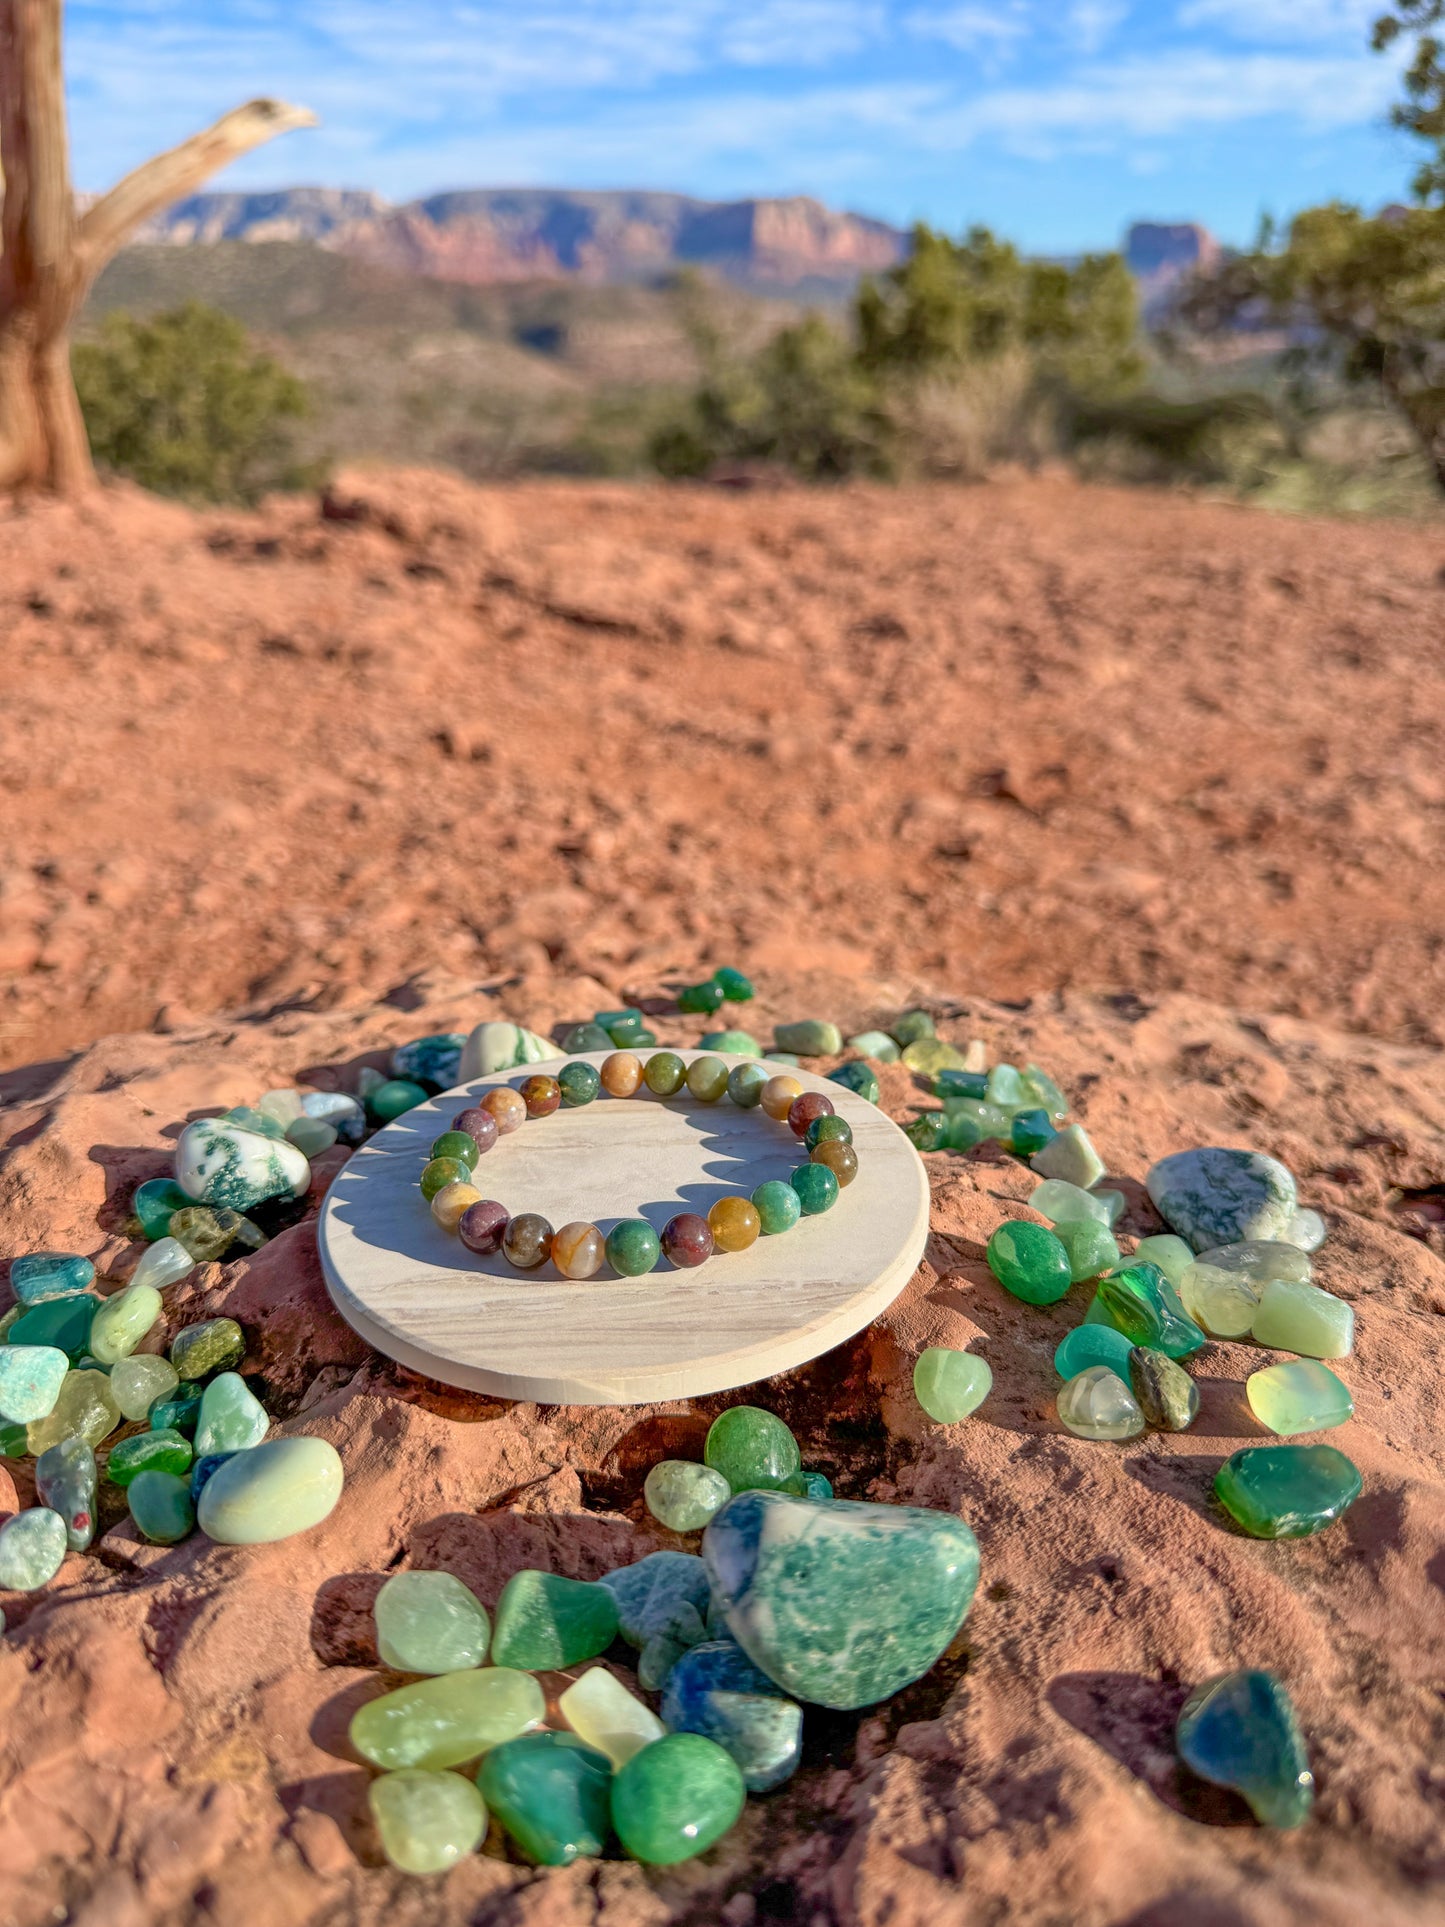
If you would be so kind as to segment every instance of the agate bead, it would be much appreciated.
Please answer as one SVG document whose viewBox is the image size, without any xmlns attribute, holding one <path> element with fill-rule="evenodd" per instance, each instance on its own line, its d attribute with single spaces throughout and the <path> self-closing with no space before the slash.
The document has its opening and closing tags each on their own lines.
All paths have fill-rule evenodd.
<svg viewBox="0 0 1445 1927">
<path fill-rule="evenodd" d="M 616 1051 L 606 1058 L 600 1068 L 599 1076 L 603 1088 L 613 1097 L 625 1098 L 634 1096 L 642 1082 L 643 1073 L 641 1061 L 633 1052 Z"/>
<path fill-rule="evenodd" d="M 569 1280 L 582 1281 L 593 1277 L 601 1267 L 605 1254 L 604 1240 L 598 1228 L 589 1222 L 575 1221 L 560 1228 L 552 1237 L 551 1256 L 557 1270 Z"/>
<path fill-rule="evenodd" d="M 809 1127 L 816 1118 L 832 1115 L 834 1110 L 831 1100 L 821 1093 L 804 1092 L 795 1099 L 789 1108 L 787 1118 L 788 1126 L 796 1137 L 805 1138 Z"/>
<path fill-rule="evenodd" d="M 502 1235 L 501 1248 L 508 1261 L 517 1269 L 532 1270 L 543 1264 L 549 1256 L 554 1233 L 551 1224 L 539 1214 L 526 1211 L 509 1220 Z"/>
<path fill-rule="evenodd" d="M 669 1220 L 661 1235 L 661 1250 L 673 1267 L 692 1268 L 702 1264 L 714 1253 L 714 1238 L 708 1222 L 697 1213 L 680 1213 Z"/>
<path fill-rule="evenodd" d="M 810 1160 L 813 1164 L 824 1166 L 832 1172 L 841 1188 L 851 1184 L 858 1172 L 858 1158 L 852 1144 L 834 1139 L 828 1139 L 817 1145 L 811 1152 Z"/>
<path fill-rule="evenodd" d="M 456 1159 L 466 1164 L 469 1170 L 474 1169 L 481 1155 L 481 1148 L 471 1133 L 451 1128 L 439 1136 L 430 1147 L 431 1160 L 446 1158 Z"/>
<path fill-rule="evenodd" d="M 430 1202 L 442 1188 L 455 1183 L 466 1183 L 470 1181 L 471 1168 L 461 1160 L 448 1157 L 440 1157 L 431 1159 L 424 1167 L 420 1179 L 420 1188 L 425 1199 Z"/>
<path fill-rule="evenodd" d="M 786 1181 L 775 1179 L 766 1181 L 753 1192 L 751 1200 L 759 1215 L 762 1233 L 766 1235 L 777 1235 L 790 1229 L 797 1224 L 802 1213 L 802 1201 L 796 1189 Z"/>
<path fill-rule="evenodd" d="M 721 1099 L 728 1086 L 729 1069 L 722 1059 L 712 1056 L 703 1056 L 693 1060 L 687 1069 L 686 1082 L 689 1093 L 701 1102 L 712 1103 Z"/>
<path fill-rule="evenodd" d="M 494 1087 L 486 1092 L 480 1100 L 479 1107 L 494 1119 L 499 1133 L 506 1134 L 516 1130 L 525 1122 L 528 1115 L 525 1104 L 517 1091 L 508 1086 L 503 1085 Z"/>
<path fill-rule="evenodd" d="M 534 1074 L 523 1080 L 519 1093 L 529 1119 L 541 1118 L 552 1114 L 559 1109 L 562 1102 L 561 1088 L 556 1078 L 543 1074 Z"/>
<path fill-rule="evenodd" d="M 686 1065 L 681 1057 L 670 1051 L 660 1051 L 651 1056 L 644 1067 L 643 1076 L 650 1091 L 661 1097 L 673 1096 L 682 1086 L 686 1076 Z"/>
<path fill-rule="evenodd" d="M 791 1186 L 798 1194 L 802 1211 L 806 1215 L 820 1215 L 833 1207 L 839 1195 L 839 1182 L 833 1171 L 824 1164 L 809 1162 L 796 1168 L 791 1175 Z"/>
<path fill-rule="evenodd" d="M 654 1269 L 661 1255 L 660 1241 L 652 1226 L 642 1219 L 624 1219 L 612 1228 L 606 1239 L 606 1254 L 608 1262 L 619 1276 L 630 1277 L 645 1275 Z"/>
<path fill-rule="evenodd" d="M 458 1231 L 461 1219 L 473 1205 L 482 1201 L 482 1195 L 475 1185 L 461 1180 L 445 1186 L 431 1198 L 431 1210 L 434 1221 L 446 1232 L 454 1234 Z"/>
<path fill-rule="evenodd" d="M 769 1074 L 761 1063 L 750 1062 L 734 1067 L 729 1074 L 727 1088 L 729 1098 L 740 1109 L 758 1108 L 764 1087 L 769 1080 Z"/>
<path fill-rule="evenodd" d="M 834 1114 L 830 1106 L 829 1111 L 812 1117 L 804 1134 L 804 1143 L 810 1151 L 816 1149 L 820 1143 L 835 1141 L 851 1144 L 853 1140 L 853 1130 L 847 1120 Z"/>
<path fill-rule="evenodd" d="M 716 1248 L 724 1252 L 738 1252 L 746 1249 L 756 1242 L 761 1230 L 760 1214 L 749 1199 L 739 1196 L 730 1196 L 718 1200 L 709 1210 L 708 1223 Z"/>
<path fill-rule="evenodd" d="M 562 1103 L 570 1107 L 581 1107 L 595 1100 L 601 1087 L 600 1073 L 595 1066 L 585 1062 L 576 1062 L 565 1065 L 558 1074 L 557 1081 Z"/>
<path fill-rule="evenodd" d="M 458 1223 L 458 1234 L 464 1246 L 471 1251 L 480 1255 L 489 1255 L 499 1250 L 510 1217 L 506 1208 L 495 1200 L 483 1200 L 468 1207 Z"/>
<path fill-rule="evenodd" d="M 452 1133 L 461 1133 L 471 1138 L 480 1156 L 494 1147 L 500 1134 L 497 1120 L 493 1114 L 480 1106 L 468 1108 L 457 1115 L 450 1128 Z"/>
<path fill-rule="evenodd" d="M 778 1074 L 770 1077 L 760 1093 L 760 1102 L 765 1114 L 777 1121 L 783 1121 L 788 1118 L 792 1105 L 803 1093 L 803 1088 L 798 1079 L 786 1074 Z"/>
</svg>

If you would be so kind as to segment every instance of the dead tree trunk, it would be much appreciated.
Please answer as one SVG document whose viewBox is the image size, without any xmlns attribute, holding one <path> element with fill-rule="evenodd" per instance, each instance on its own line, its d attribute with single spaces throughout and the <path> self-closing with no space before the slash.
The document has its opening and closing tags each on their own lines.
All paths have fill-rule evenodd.
<svg viewBox="0 0 1445 1927">
<path fill-rule="evenodd" d="M 135 170 L 81 215 L 70 186 L 62 65 L 62 0 L 0 0 L 0 347 L 0 488 L 34 487 L 75 494 L 94 479 L 88 443 L 70 371 L 69 332 L 95 276 L 143 221 L 200 185 L 211 173 L 277 134 L 315 123 L 309 111 L 271 100 L 255 100 L 235 109 L 209 128 Z"/>
</svg>

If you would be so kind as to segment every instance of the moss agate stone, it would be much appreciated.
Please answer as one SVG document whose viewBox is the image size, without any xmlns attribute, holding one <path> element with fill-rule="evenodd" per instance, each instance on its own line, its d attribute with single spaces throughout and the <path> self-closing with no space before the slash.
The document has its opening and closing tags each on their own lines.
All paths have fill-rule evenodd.
<svg viewBox="0 0 1445 1927">
<path fill-rule="evenodd" d="M 801 1754 L 802 1707 L 787 1696 L 730 1639 L 703 1642 L 681 1656 L 670 1673 L 662 1701 L 662 1719 L 669 1731 L 700 1733 L 725 1749 L 737 1764 L 749 1792 L 762 1793 L 784 1783 L 796 1769 Z"/>
<path fill-rule="evenodd" d="M 415 1767 L 433 1770 L 459 1765 L 540 1724 L 547 1708 L 542 1688 L 530 1674 L 498 1665 L 430 1678 L 403 1686 L 361 1706 L 348 1728 L 351 1744 L 362 1757 L 387 1770 Z"/>
<path fill-rule="evenodd" d="M 87 1292 L 94 1283 L 95 1267 L 91 1260 L 78 1254 L 43 1251 L 24 1255 L 11 1261 L 10 1282 L 17 1302 L 27 1307 Z"/>
<path fill-rule="evenodd" d="M 162 1302 L 160 1292 L 148 1284 L 132 1284 L 124 1290 L 101 1302 L 93 1317 L 89 1337 L 89 1351 L 100 1364 L 112 1365 L 135 1351 L 162 1314 Z"/>
<path fill-rule="evenodd" d="M 45 1419 L 54 1409 L 69 1368 L 69 1360 L 66 1351 L 47 1345 L 7 1346 L 0 1347 L 0 1417 L 11 1423 L 27 1424 Z"/>
<path fill-rule="evenodd" d="M 1167 1224 L 1199 1251 L 1249 1240 L 1283 1240 L 1298 1204 L 1295 1179 L 1283 1164 L 1258 1152 L 1220 1147 L 1206 1147 L 1170 1155 L 1156 1163 L 1145 1176 L 1148 1194 Z"/>
<path fill-rule="evenodd" d="M 145 1431 L 120 1441 L 110 1451 L 107 1466 L 107 1476 L 110 1482 L 120 1487 L 128 1487 L 141 1472 L 149 1470 L 178 1475 L 188 1472 L 194 1455 L 191 1443 L 176 1431 Z"/>
<path fill-rule="evenodd" d="M 567 1866 L 580 1856 L 599 1856 L 609 1835 L 612 1768 L 608 1759 L 573 1733 L 548 1731 L 525 1734 L 489 1750 L 478 1769 L 478 1784 L 487 1807 L 524 1854 L 536 1864 Z"/>
<path fill-rule="evenodd" d="M 554 1043 L 520 1026 L 502 1022 L 487 1022 L 476 1026 L 464 1040 L 457 1082 L 466 1082 L 502 1071 L 544 1061 L 559 1054 Z"/>
<path fill-rule="evenodd" d="M 581 1740 L 604 1755 L 614 1769 L 619 1768 L 638 1751 L 663 1737 L 666 1728 L 654 1712 L 635 1697 L 604 1665 L 591 1668 L 559 1695 L 558 1711 Z"/>
<path fill-rule="evenodd" d="M 989 1240 L 985 1254 L 988 1267 L 1000 1284 L 1015 1297 L 1037 1306 L 1055 1303 L 1066 1294 L 1073 1279 L 1069 1256 L 1059 1239 L 1048 1229 L 1022 1220 L 999 1226 Z"/>
<path fill-rule="evenodd" d="M 169 1356 L 182 1381 L 198 1382 L 217 1371 L 227 1369 L 241 1361 L 245 1351 L 245 1337 L 239 1324 L 230 1318 L 217 1318 L 184 1327 L 171 1342 Z"/>
<path fill-rule="evenodd" d="M 1307 1537 L 1319 1532 L 1343 1515 L 1359 1494 L 1363 1483 L 1356 1467 L 1343 1453 L 1328 1445 L 1262 1445 L 1242 1449 L 1227 1459 L 1216 1475 L 1213 1488 L 1222 1506 L 1242 1529 L 1251 1536 L 1270 1539 Z"/>
<path fill-rule="evenodd" d="M 83 1550 L 91 1544 L 95 1534 L 98 1476 L 94 1451 L 82 1438 L 68 1438 L 48 1448 L 35 1463 L 36 1495 L 41 1504 L 60 1515 L 65 1525 L 67 1545 L 72 1550 Z"/>
<path fill-rule="evenodd" d="M 831 1209 L 836 1203 L 840 1192 L 839 1178 L 826 1164 L 811 1162 L 797 1166 L 790 1176 L 789 1182 L 798 1195 L 802 1212 L 804 1216 L 819 1215 Z"/>
<path fill-rule="evenodd" d="M 237 1373 L 229 1371 L 218 1374 L 206 1385 L 201 1400 L 194 1438 L 196 1456 L 244 1450 L 260 1443 L 269 1428 L 270 1420 L 264 1407 Z"/>
<path fill-rule="evenodd" d="M 967 1417 L 981 1405 L 992 1386 L 992 1372 L 987 1362 L 976 1354 L 942 1347 L 929 1347 L 918 1357 L 912 1377 L 915 1396 L 924 1412 L 939 1424 L 954 1424 Z"/>
<path fill-rule="evenodd" d="M 45 1301 L 32 1309 L 25 1310 L 9 1329 L 7 1344 L 12 1347 L 42 1346 L 58 1349 L 74 1360 L 88 1351 L 91 1326 L 100 1301 L 87 1293 Z"/>
<path fill-rule="evenodd" d="M 801 1458 L 796 1439 L 781 1419 L 760 1408 L 745 1405 L 731 1408 L 719 1415 L 710 1428 L 704 1446 L 704 1463 L 722 1474 L 734 1494 L 754 1489 L 782 1490 L 801 1467 Z"/>
<path fill-rule="evenodd" d="M 340 1457 L 328 1441 L 309 1435 L 271 1439 L 237 1453 L 222 1464 L 201 1493 L 198 1511 L 200 1528 L 215 1542 L 232 1545 L 268 1543 L 290 1537 L 321 1522 L 336 1507 L 344 1482 Z"/>
<path fill-rule="evenodd" d="M 396 1573 L 382 1585 L 373 1607 L 380 1663 L 399 1671 L 429 1675 L 453 1673 L 482 1666 L 487 1654 L 490 1626 L 486 1610 L 467 1586 L 449 1572 L 424 1570 Z"/>
<path fill-rule="evenodd" d="M 1105 1166 L 1081 1125 L 1074 1124 L 1060 1130 L 1031 1160 L 1031 1166 L 1041 1177 L 1062 1180 L 1087 1191 L 1105 1175 Z"/>
<path fill-rule="evenodd" d="M 903 1506 L 805 1499 L 774 1492 L 748 1491 L 732 1499 L 703 1535 L 703 1558 L 727 1631 L 768 1678 L 795 1699 L 840 1709 L 858 1708 L 884 1699 L 927 1672 L 954 1638 L 972 1601 L 979 1574 L 978 1544 L 966 1523 L 950 1514 Z"/>
<path fill-rule="evenodd" d="M 1265 1670 L 1240 1670 L 1205 1681 L 1191 1693 L 1179 1715 L 1175 1741 L 1181 1761 L 1200 1777 L 1240 1793 L 1262 1825 L 1292 1829 L 1308 1818 L 1313 1802 L 1313 1781 L 1303 1740 L 1289 1695 L 1277 1676 Z"/>
<path fill-rule="evenodd" d="M 305 1157 L 288 1142 L 246 1130 L 221 1119 L 202 1119 L 186 1126 L 176 1146 L 175 1176 L 182 1189 L 197 1203 L 225 1207 L 242 1213 L 273 1197 L 304 1197 L 310 1183 L 310 1167 Z"/>
<path fill-rule="evenodd" d="M 637 1277 L 646 1275 L 655 1269 L 661 1257 L 661 1243 L 657 1233 L 647 1221 L 639 1218 L 620 1220 L 607 1235 L 605 1245 L 606 1260 L 619 1277 Z"/>
<path fill-rule="evenodd" d="M 1077 1282 L 1093 1279 L 1121 1264 L 1121 1253 L 1113 1232 L 1108 1226 L 1092 1218 L 1064 1221 L 1055 1225 L 1054 1234 L 1064 1247 L 1069 1259 L 1071 1280 Z"/>
<path fill-rule="evenodd" d="M 67 1549 L 66 1522 L 57 1512 L 42 1506 L 18 1512 L 0 1527 L 0 1590 L 35 1591 L 46 1585 L 61 1568 Z"/>
<path fill-rule="evenodd" d="M 635 1755 L 612 1780 L 611 1820 L 623 1847 L 631 1857 L 648 1865 L 675 1865 L 705 1852 L 729 1831 L 741 1814 L 747 1793 L 739 1768 L 726 1751 L 699 1733 L 671 1734 Z"/>
<path fill-rule="evenodd" d="M 1274 1365 L 1252 1373 L 1246 1383 L 1246 1397 L 1255 1416 L 1276 1435 L 1285 1437 L 1331 1429 L 1351 1419 L 1354 1409 L 1350 1392 L 1335 1374 L 1314 1359 L 1302 1358 Z"/>
<path fill-rule="evenodd" d="M 828 1075 L 830 1080 L 877 1105 L 880 1101 L 881 1089 L 877 1076 L 865 1062 L 853 1061 L 844 1064 Z"/>
<path fill-rule="evenodd" d="M 196 1524 L 196 1513 L 188 1477 L 149 1467 L 137 1473 L 127 1487 L 127 1500 L 131 1516 L 137 1528 L 149 1542 L 166 1545 L 177 1544 L 191 1534 Z"/>
<path fill-rule="evenodd" d="M 1206 1333 L 1188 1316 L 1177 1294 L 1156 1266 L 1134 1264 L 1100 1279 L 1095 1300 L 1108 1320 L 1138 1345 L 1157 1350 L 1176 1360 L 1193 1354 L 1207 1343 Z"/>
<path fill-rule="evenodd" d="M 1315 1285 L 1273 1279 L 1264 1286 L 1251 1328 L 1252 1335 L 1260 1345 L 1317 1358 L 1341 1358 L 1351 1355 L 1354 1342 L 1354 1316 L 1352 1307 L 1345 1301 Z"/>
<path fill-rule="evenodd" d="M 1145 1430 L 1145 1417 L 1130 1387 L 1112 1366 L 1101 1365 L 1087 1368 L 1066 1382 L 1058 1394 L 1056 1403 L 1059 1420 L 1070 1433 L 1085 1440 L 1118 1442 L 1137 1436 Z"/>
<path fill-rule="evenodd" d="M 650 1514 L 670 1530 L 683 1533 L 702 1530 L 731 1495 L 731 1488 L 722 1474 L 705 1465 L 687 1461 L 667 1460 L 655 1464 L 648 1472 L 644 1486 L 644 1499 Z"/>
<path fill-rule="evenodd" d="M 29 1425 L 27 1429 L 28 1450 L 37 1457 L 51 1446 L 68 1437 L 79 1437 L 92 1447 L 98 1445 L 120 1423 L 120 1413 L 111 1390 L 107 1374 L 100 1370 L 86 1369 L 67 1372 L 52 1412 L 44 1418 Z"/>
<path fill-rule="evenodd" d="M 557 1075 L 563 1106 L 574 1108 L 585 1106 L 597 1098 L 601 1088 L 600 1073 L 594 1065 L 586 1062 L 575 1062 L 564 1065 Z"/>
<path fill-rule="evenodd" d="M 409 1769 L 380 1776 L 368 1788 L 368 1803 L 386 1859 L 400 1871 L 417 1876 L 444 1873 L 477 1850 L 487 1830 L 487 1809 L 478 1787 L 460 1774 Z"/>
<path fill-rule="evenodd" d="M 1188 1428 L 1198 1414 L 1200 1402 L 1198 1389 L 1193 1380 L 1180 1366 L 1161 1352 L 1137 1346 L 1131 1353 L 1128 1366 L 1130 1387 L 1147 1423 L 1158 1429 L 1179 1432 Z"/>
<path fill-rule="evenodd" d="M 618 1634 L 618 1614 L 612 1593 L 604 1586 L 529 1568 L 511 1576 L 496 1605 L 492 1654 L 496 1666 L 531 1671 L 564 1668 L 599 1655 Z"/>
</svg>

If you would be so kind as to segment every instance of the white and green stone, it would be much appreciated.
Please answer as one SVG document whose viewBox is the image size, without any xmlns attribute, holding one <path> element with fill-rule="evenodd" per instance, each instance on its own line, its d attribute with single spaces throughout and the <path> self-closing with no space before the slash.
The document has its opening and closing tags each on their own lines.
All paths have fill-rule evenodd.
<svg viewBox="0 0 1445 1927">
<path fill-rule="evenodd" d="M 684 1533 L 702 1530 L 731 1495 L 730 1485 L 720 1472 L 698 1462 L 666 1460 L 654 1465 L 648 1472 L 644 1486 L 644 1499 L 650 1513 L 671 1531 Z"/>
<path fill-rule="evenodd" d="M 846 1039 L 846 1048 L 860 1056 L 870 1058 L 877 1062 L 897 1062 L 900 1056 L 900 1046 L 887 1032 L 872 1029 Z"/>
<path fill-rule="evenodd" d="M 1087 1368 L 1066 1382 L 1059 1391 L 1056 1404 L 1060 1421 L 1074 1436 L 1093 1441 L 1122 1441 L 1137 1436 L 1145 1430 L 1145 1416 L 1132 1390 L 1111 1367 L 1099 1365 Z"/>
<path fill-rule="evenodd" d="M 207 1384 L 202 1396 L 194 1440 L 194 1453 L 197 1458 L 210 1454 L 245 1450 L 260 1443 L 269 1428 L 269 1415 L 238 1373 L 227 1371 L 219 1374 Z"/>
<path fill-rule="evenodd" d="M 442 1874 L 476 1851 L 487 1831 L 487 1808 L 475 1783 L 457 1773 L 409 1769 L 382 1775 L 368 1788 L 368 1802 L 383 1850 L 390 1864 L 408 1875 Z"/>
<path fill-rule="evenodd" d="M 1221 1147 L 1206 1147 L 1172 1154 L 1156 1163 L 1145 1176 L 1149 1196 L 1170 1228 L 1185 1238 L 1199 1252 L 1248 1240 L 1282 1240 L 1298 1206 L 1295 1179 L 1283 1164 L 1259 1152 Z"/>
<path fill-rule="evenodd" d="M 461 1052 L 457 1083 L 556 1057 L 559 1051 L 554 1043 L 518 1025 L 501 1022 L 487 1022 L 475 1027 L 466 1039 Z"/>
<path fill-rule="evenodd" d="M 99 1363 L 110 1366 L 134 1352 L 161 1316 L 162 1302 L 160 1293 L 153 1285 L 134 1284 L 102 1302 L 94 1314 L 89 1337 L 89 1352 Z"/>
<path fill-rule="evenodd" d="M 310 1168 L 304 1156 L 289 1142 L 243 1129 L 224 1120 L 205 1119 L 187 1125 L 180 1136 L 175 1157 L 175 1176 L 184 1191 L 197 1202 L 244 1212 L 272 1197 L 304 1197 L 310 1183 Z"/>
<path fill-rule="evenodd" d="M 35 1591 L 46 1585 L 59 1570 L 67 1550 L 67 1524 L 59 1514 L 44 1505 L 16 1513 L 0 1529 L 0 1590 Z"/>
<path fill-rule="evenodd" d="M 485 1608 L 466 1585 L 449 1572 L 422 1570 L 396 1573 L 380 1588 L 374 1607 L 378 1651 L 382 1664 L 399 1671 L 429 1675 L 454 1673 L 481 1666 L 486 1658 L 491 1627 Z"/>
<path fill-rule="evenodd" d="M 1108 1208 L 1100 1199 L 1075 1183 L 1056 1178 L 1048 1178 L 1032 1191 L 1027 1201 L 1032 1209 L 1056 1226 L 1061 1223 L 1091 1221 L 1109 1229 Z"/>
</svg>

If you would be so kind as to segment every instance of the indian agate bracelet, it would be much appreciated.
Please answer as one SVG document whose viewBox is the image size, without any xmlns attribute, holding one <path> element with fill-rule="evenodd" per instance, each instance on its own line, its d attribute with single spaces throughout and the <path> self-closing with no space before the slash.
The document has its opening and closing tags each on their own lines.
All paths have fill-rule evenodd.
<svg viewBox="0 0 1445 1927">
<path fill-rule="evenodd" d="M 804 1091 L 799 1081 L 753 1061 L 730 1068 L 716 1056 L 701 1056 L 688 1065 L 673 1051 L 658 1051 L 644 1062 L 631 1052 L 617 1051 L 598 1067 L 582 1061 L 565 1064 L 556 1075 L 530 1074 L 517 1089 L 502 1084 L 487 1091 L 477 1106 L 462 1111 L 433 1145 L 419 1185 L 437 1223 L 479 1256 L 500 1252 L 519 1270 L 533 1270 L 550 1258 L 563 1277 L 580 1282 L 595 1276 L 605 1260 L 620 1277 L 637 1277 L 652 1271 L 663 1255 L 679 1269 L 698 1266 L 715 1253 L 744 1251 L 762 1234 L 786 1232 L 803 1216 L 825 1213 L 858 1172 L 851 1128 L 824 1094 Z M 529 1120 L 590 1103 L 604 1090 L 613 1098 L 631 1098 L 644 1087 L 662 1099 L 683 1091 L 708 1104 L 726 1095 L 741 1109 L 759 1107 L 771 1118 L 786 1123 L 810 1154 L 786 1180 L 768 1180 L 750 1195 L 720 1197 L 705 1217 L 688 1211 L 671 1218 L 660 1236 L 643 1218 L 623 1219 L 604 1237 L 595 1224 L 574 1221 L 557 1230 L 536 1212 L 513 1215 L 501 1203 L 483 1197 L 473 1181 L 477 1162 L 505 1135 Z"/>
</svg>

